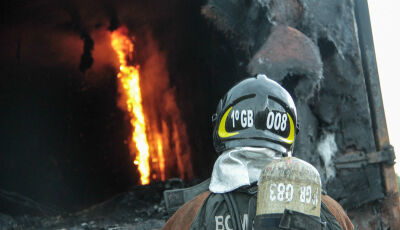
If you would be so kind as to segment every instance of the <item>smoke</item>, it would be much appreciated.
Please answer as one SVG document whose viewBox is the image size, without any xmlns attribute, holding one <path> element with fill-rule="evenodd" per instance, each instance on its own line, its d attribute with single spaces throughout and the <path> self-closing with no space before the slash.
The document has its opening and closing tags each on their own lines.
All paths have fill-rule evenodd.
<svg viewBox="0 0 400 230">
<path fill-rule="evenodd" d="M 53 1 L 47 0 L 35 0 L 23 5 L 12 3 L 6 4 L 2 12 L 6 12 L 1 30 L 2 35 L 1 44 L 2 50 L 0 59 L 17 65 L 20 60 L 23 64 L 47 66 L 60 66 L 77 69 L 85 73 L 96 65 L 95 49 L 98 49 L 95 35 L 102 31 L 113 31 L 123 24 L 127 25 L 133 32 L 146 28 L 154 31 L 166 24 L 171 23 L 172 19 L 178 15 L 182 7 L 176 7 L 179 2 L 175 0 L 166 2 L 154 0 L 150 1 L 131 1 L 119 0 L 110 2 L 103 0 L 98 1 L 92 0 Z M 160 7 L 152 7 L 155 3 Z M 71 42 L 70 36 L 76 41 Z"/>
<path fill-rule="evenodd" d="M 2 40 L 0 45 L 2 48 L 2 52 L 0 52 L 0 60 L 7 65 L 23 64 L 24 66 L 39 67 L 44 68 L 61 67 L 64 69 L 78 69 L 80 56 L 81 54 L 82 41 L 78 36 L 71 32 L 57 31 L 49 32 L 49 27 L 34 27 L 17 26 L 13 28 L 6 28 L 2 36 Z"/>
<path fill-rule="evenodd" d="M 105 10 L 109 18 L 109 23 L 108 30 L 113 31 L 117 29 L 120 25 L 120 24 L 119 20 L 118 15 L 113 5 L 109 3 L 107 4 L 105 4 Z"/>
<path fill-rule="evenodd" d="M 94 42 L 90 35 L 86 32 L 84 32 L 81 34 L 81 38 L 83 39 L 84 44 L 83 48 L 83 52 L 81 56 L 81 59 L 79 67 L 80 71 L 84 73 L 84 72 L 92 66 L 93 62 L 92 51 L 94 47 Z"/>
</svg>

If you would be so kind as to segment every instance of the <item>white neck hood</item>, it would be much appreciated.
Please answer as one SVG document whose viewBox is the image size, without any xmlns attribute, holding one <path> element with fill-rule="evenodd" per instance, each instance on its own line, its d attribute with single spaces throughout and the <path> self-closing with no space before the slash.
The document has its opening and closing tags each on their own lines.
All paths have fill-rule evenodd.
<svg viewBox="0 0 400 230">
<path fill-rule="evenodd" d="M 268 148 L 243 147 L 239 147 L 231 149 L 225 151 L 219 156 L 214 165 L 209 188 L 212 193 L 224 193 L 232 191 L 242 186 L 251 184 L 257 181 L 263 169 L 266 165 L 274 160 L 282 158 L 282 154 Z"/>
</svg>

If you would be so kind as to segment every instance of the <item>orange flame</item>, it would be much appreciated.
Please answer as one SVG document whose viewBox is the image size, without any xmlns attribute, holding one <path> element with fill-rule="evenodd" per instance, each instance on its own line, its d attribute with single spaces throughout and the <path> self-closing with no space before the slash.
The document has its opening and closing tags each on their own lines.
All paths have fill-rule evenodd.
<svg viewBox="0 0 400 230">
<path fill-rule="evenodd" d="M 134 161 L 134 164 L 138 166 L 141 176 L 140 180 L 143 185 L 149 183 L 150 170 L 149 161 L 149 146 L 146 135 L 146 125 L 145 118 L 143 113 L 141 91 L 139 81 L 140 76 L 139 71 L 139 66 L 128 65 L 127 60 L 127 56 L 131 58 L 134 51 L 134 46 L 131 40 L 120 30 L 116 30 L 111 35 L 113 49 L 116 51 L 120 64 L 120 70 L 117 76 L 118 76 L 126 97 L 126 108 L 131 118 L 130 122 L 133 128 L 132 141 L 136 143 L 136 147 L 139 152 Z"/>
<path fill-rule="evenodd" d="M 138 166 L 141 184 L 148 184 L 151 180 L 162 180 L 179 175 L 182 179 L 189 179 L 193 178 L 193 173 L 191 163 L 191 151 L 188 145 L 188 138 L 185 125 L 182 121 L 179 109 L 175 100 L 175 92 L 173 88 L 169 88 L 169 78 L 164 57 L 157 49 L 157 47 L 151 37 L 148 37 L 147 46 L 143 47 L 143 53 L 147 54 L 146 59 L 140 73 L 139 66 L 130 65 L 135 48 L 134 44 L 128 36 L 126 27 L 123 27 L 111 33 L 111 44 L 118 57 L 119 70 L 118 77 L 122 94 L 120 100 L 123 108 L 129 113 L 130 121 L 133 130 L 130 145 L 131 154 L 138 152 L 134 158 L 134 164 Z M 146 99 L 146 103 L 142 105 L 142 96 Z M 141 75 L 145 77 L 140 79 Z"/>
<path fill-rule="evenodd" d="M 165 160 L 163 154 L 163 144 L 160 136 L 158 134 L 157 137 L 157 146 L 158 160 L 158 164 L 160 171 L 161 176 L 161 180 L 165 180 Z"/>
</svg>

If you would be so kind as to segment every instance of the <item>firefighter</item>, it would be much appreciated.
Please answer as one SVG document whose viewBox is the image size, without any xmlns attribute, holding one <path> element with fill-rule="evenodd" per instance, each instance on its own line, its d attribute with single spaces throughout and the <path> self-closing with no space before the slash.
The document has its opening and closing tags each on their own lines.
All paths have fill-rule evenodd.
<svg viewBox="0 0 400 230">
<path fill-rule="evenodd" d="M 215 163 L 208 189 L 204 191 L 180 207 L 168 221 L 162 229 L 167 230 L 204 229 L 211 230 L 251 230 L 255 219 L 260 219 L 264 215 L 256 215 L 257 197 L 258 188 L 257 184 L 264 167 L 291 154 L 297 130 L 297 117 L 295 105 L 289 93 L 277 83 L 264 75 L 260 74 L 254 77 L 243 80 L 230 89 L 218 104 L 216 114 L 213 115 L 213 141 L 214 147 L 219 156 Z M 326 223 L 326 229 L 335 229 L 352 230 L 353 226 L 347 215 L 339 204 L 327 195 L 321 195 L 320 219 L 321 223 Z"/>
</svg>

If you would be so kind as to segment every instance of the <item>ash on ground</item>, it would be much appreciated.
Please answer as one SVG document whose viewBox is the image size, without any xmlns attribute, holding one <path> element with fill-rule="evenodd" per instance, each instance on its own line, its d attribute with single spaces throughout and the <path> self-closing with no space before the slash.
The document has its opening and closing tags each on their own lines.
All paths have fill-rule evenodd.
<svg viewBox="0 0 400 230">
<path fill-rule="evenodd" d="M 37 204 L 37 209 L 38 213 L 32 214 L 33 205 L 30 205 L 31 214 L 23 214 L 20 210 L 17 215 L 15 209 L 21 210 L 21 206 L 28 205 L 27 202 L 19 202 L 14 204 L 15 210 L 3 210 L 0 213 L 0 230 L 41 229 L 48 230 L 52 229 L 67 230 L 150 230 L 161 229 L 171 215 L 167 213 L 163 196 L 163 190 L 187 187 L 195 184 L 195 181 L 187 183 L 182 182 L 180 179 L 171 179 L 164 182 L 156 182 L 143 186 L 136 186 L 124 193 L 119 194 L 102 203 L 90 207 L 75 213 L 71 213 L 54 211 L 54 213 L 38 214 L 42 209 Z M 0 197 L 1 203 L 12 202 L 9 198 Z"/>
</svg>

